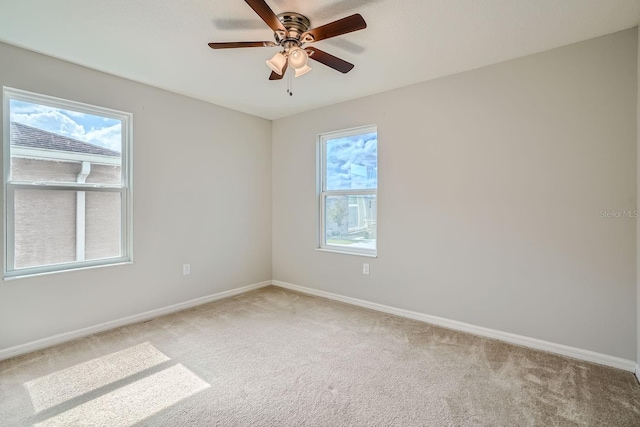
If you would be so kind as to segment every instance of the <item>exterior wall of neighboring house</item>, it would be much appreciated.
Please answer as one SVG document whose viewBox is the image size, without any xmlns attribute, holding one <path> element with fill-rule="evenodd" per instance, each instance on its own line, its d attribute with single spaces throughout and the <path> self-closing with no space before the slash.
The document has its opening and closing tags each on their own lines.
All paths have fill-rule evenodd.
<svg viewBox="0 0 640 427">
<path fill-rule="evenodd" d="M 16 191 L 15 204 L 15 262 L 17 269 L 37 265 L 71 262 L 76 260 L 77 240 L 76 225 L 77 217 L 77 195 L 75 191 L 32 190 L 24 189 Z M 85 260 L 117 256 L 120 250 L 120 193 L 85 192 Z M 81 163 L 40 159 L 12 158 L 12 179 L 22 181 L 75 182 L 81 170 Z M 92 164 L 91 171 L 86 180 L 87 183 L 120 183 L 120 166 Z"/>
<path fill-rule="evenodd" d="M 120 236 L 121 225 L 120 220 L 121 219 L 120 212 L 121 207 L 120 198 L 120 193 L 90 192 L 86 192 L 86 217 L 85 228 L 86 232 L 85 251 L 85 259 L 90 260 L 118 256 L 120 252 L 121 241 Z"/>
</svg>

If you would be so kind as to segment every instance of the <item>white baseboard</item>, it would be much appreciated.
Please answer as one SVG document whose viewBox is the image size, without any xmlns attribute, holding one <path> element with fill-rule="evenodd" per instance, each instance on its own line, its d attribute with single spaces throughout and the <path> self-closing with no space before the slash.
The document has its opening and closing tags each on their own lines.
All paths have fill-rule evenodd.
<svg viewBox="0 0 640 427">
<path fill-rule="evenodd" d="M 6 359 L 66 342 L 72 340 L 119 327 L 148 320 L 157 317 L 197 306 L 221 299 L 237 295 L 267 286 L 272 284 L 284 288 L 349 304 L 395 315 L 481 336 L 487 337 L 531 348 L 617 368 L 633 372 L 640 382 L 640 367 L 633 361 L 578 348 L 478 326 L 462 322 L 388 306 L 275 280 L 258 283 L 198 298 L 93 326 L 45 338 L 5 349 L 0 349 L 0 360 Z"/>
<path fill-rule="evenodd" d="M 56 335 L 5 349 L 0 349 L 0 360 L 1 360 L 49 347 L 72 340 L 130 324 L 136 323 L 164 315 L 194 307 L 214 301 L 233 296 L 271 285 L 271 280 L 262 282 L 194 299 L 169 306 L 126 317 L 85 328 L 69 332 Z"/>
<path fill-rule="evenodd" d="M 285 282 L 274 280 L 273 285 L 307 294 L 334 300 L 391 314 L 440 326 L 451 329 L 500 340 L 506 342 L 544 351 L 604 365 L 632 372 L 638 373 L 636 362 L 634 361 L 573 347 L 501 331 L 478 326 L 462 322 L 388 306 L 297 285 Z"/>
</svg>

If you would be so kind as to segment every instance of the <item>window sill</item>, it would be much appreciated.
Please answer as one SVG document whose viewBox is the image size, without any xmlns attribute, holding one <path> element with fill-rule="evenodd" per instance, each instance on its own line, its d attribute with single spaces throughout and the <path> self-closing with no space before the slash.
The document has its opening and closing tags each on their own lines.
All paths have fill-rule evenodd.
<svg viewBox="0 0 640 427">
<path fill-rule="evenodd" d="M 74 267 L 70 268 L 51 271 L 46 271 L 34 273 L 28 273 L 17 275 L 13 275 L 7 276 L 5 272 L 4 281 L 11 281 L 20 279 L 29 278 L 53 274 L 79 271 L 99 268 L 117 266 L 134 264 L 134 261 L 124 261 L 118 262 L 94 265 Z"/>
<path fill-rule="evenodd" d="M 323 252 L 338 253 L 347 255 L 351 255 L 372 258 L 378 258 L 377 254 L 355 252 L 351 251 L 337 249 L 327 248 L 316 248 L 316 251 Z"/>
</svg>

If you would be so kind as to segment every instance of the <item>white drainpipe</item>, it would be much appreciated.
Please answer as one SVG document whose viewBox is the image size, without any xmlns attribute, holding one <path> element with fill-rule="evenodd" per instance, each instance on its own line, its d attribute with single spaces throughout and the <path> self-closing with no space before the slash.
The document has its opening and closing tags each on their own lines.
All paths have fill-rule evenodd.
<svg viewBox="0 0 640 427">
<path fill-rule="evenodd" d="M 86 214 L 85 203 L 85 191 L 77 191 L 76 216 L 76 261 L 85 261 L 85 218 Z M 89 161 L 83 161 L 82 164 L 81 170 L 77 176 L 76 183 L 85 183 L 88 176 L 91 170 L 91 165 Z"/>
</svg>

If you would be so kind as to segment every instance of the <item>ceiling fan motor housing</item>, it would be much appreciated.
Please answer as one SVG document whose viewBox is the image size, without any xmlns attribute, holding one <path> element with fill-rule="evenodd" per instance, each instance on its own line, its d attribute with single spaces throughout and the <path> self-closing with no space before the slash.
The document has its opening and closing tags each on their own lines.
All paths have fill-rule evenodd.
<svg viewBox="0 0 640 427">
<path fill-rule="evenodd" d="M 309 58 L 344 74 L 352 70 L 355 66 L 350 63 L 314 47 L 306 47 L 306 44 L 339 36 L 355 31 L 365 29 L 367 25 L 363 17 L 357 13 L 315 28 L 310 28 L 310 20 L 305 16 L 295 12 L 286 12 L 276 15 L 264 0 L 244 0 L 274 33 L 275 41 L 208 42 L 210 48 L 219 49 L 265 47 L 282 47 L 281 51 L 276 53 L 272 59 L 265 61 L 272 71 L 269 80 L 281 80 L 288 65 L 295 70 L 295 76 L 299 77 L 312 69 L 306 64 Z"/>
<path fill-rule="evenodd" d="M 302 34 L 309 30 L 310 26 L 310 20 L 303 15 L 293 12 L 286 12 L 276 15 L 279 20 L 288 31 L 288 36 L 275 31 L 274 35 L 276 42 L 284 47 L 300 46 L 303 42 L 300 38 Z"/>
</svg>

